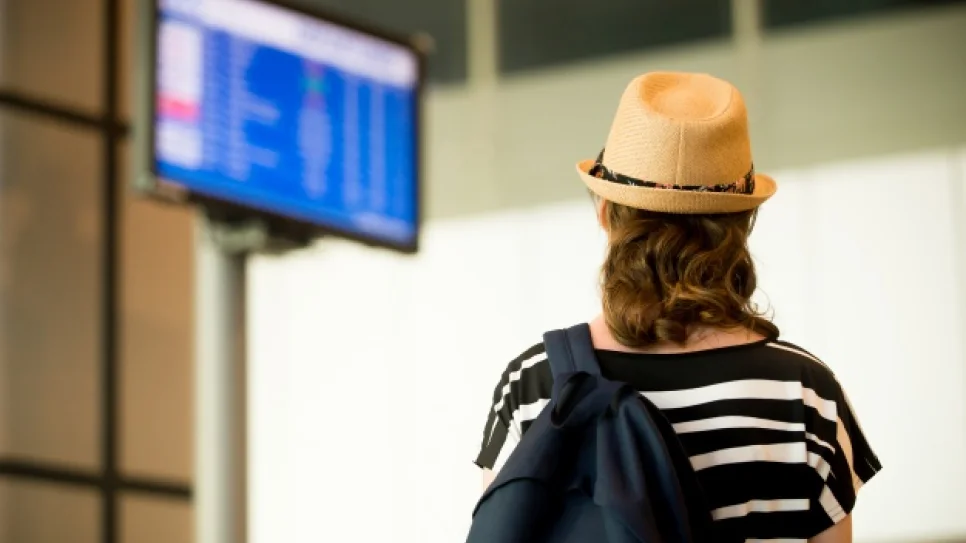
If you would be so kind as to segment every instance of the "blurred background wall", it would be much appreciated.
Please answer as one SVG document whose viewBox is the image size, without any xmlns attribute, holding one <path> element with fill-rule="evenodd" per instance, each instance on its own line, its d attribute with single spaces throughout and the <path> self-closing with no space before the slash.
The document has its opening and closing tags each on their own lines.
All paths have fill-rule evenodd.
<svg viewBox="0 0 966 543">
<path fill-rule="evenodd" d="M 763 215 L 753 241 L 777 320 L 787 334 L 827 359 L 848 387 L 887 469 L 866 489 L 856 522 L 861 541 L 964 540 L 963 503 L 953 490 L 966 481 L 960 460 L 966 452 L 963 348 L 964 150 L 966 143 L 966 4 L 950 1 L 687 0 L 682 2 L 505 0 L 300 0 L 407 32 L 426 32 L 434 38 L 425 143 L 428 220 L 423 255 L 411 260 L 327 240 L 306 253 L 254 261 L 251 279 L 251 538 L 256 541 L 331 539 L 447 542 L 462 536 L 479 482 L 472 461 L 492 386 L 510 358 L 537 340 L 542 328 L 589 317 L 595 307 L 594 274 L 601 243 L 572 165 L 600 150 L 619 94 L 631 76 L 652 69 L 705 71 L 730 79 L 747 94 L 757 167 L 779 178 L 780 194 Z M 126 193 L 133 58 L 135 0 L 0 0 L 0 542 L 190 541 L 193 220 L 190 212 L 137 200 Z M 356 511 L 389 510 L 387 523 L 346 531 Z M 319 518 L 320 503 L 343 500 L 345 518 Z M 900 391 L 916 400 L 908 405 L 892 401 Z"/>
<path fill-rule="evenodd" d="M 576 160 L 593 157 L 602 146 L 618 97 L 629 79 L 646 70 L 675 69 L 711 72 L 734 81 L 749 97 L 756 165 L 777 175 L 780 193 L 763 211 L 752 244 L 762 270 L 761 301 L 773 308 L 786 337 L 825 358 L 844 382 L 887 469 L 865 491 L 856 515 L 856 538 L 861 541 L 940 541 L 966 538 L 958 489 L 966 482 L 960 459 L 966 455 L 966 371 L 964 364 L 963 169 L 966 73 L 966 8 L 961 4 L 846 15 L 858 2 L 740 2 L 496 2 L 467 2 L 467 84 L 436 87 L 429 95 L 427 140 L 429 224 L 422 254 L 411 260 L 332 241 L 291 257 L 256 259 L 252 276 L 249 457 L 251 541 L 333 539 L 451 542 L 463 537 L 479 489 L 479 473 L 472 465 L 493 387 L 509 360 L 540 339 L 541 331 L 592 317 L 597 307 L 595 281 L 602 248 L 588 200 L 573 171 Z M 364 522 L 371 510 L 393 511 L 385 523 Z"/>
<path fill-rule="evenodd" d="M 334 242 L 294 258 L 257 260 L 252 272 L 249 463 L 251 536 L 253 542 L 329 540 L 453 541 L 462 539 L 480 489 L 480 472 L 471 462 L 478 450 L 493 389 L 510 360 L 538 341 L 542 331 L 592 318 L 597 311 L 596 270 L 604 248 L 589 200 L 581 200 L 437 221 L 426 231 L 426 250 L 412 260 Z M 966 533 L 960 490 L 966 482 L 966 367 L 964 361 L 963 266 L 964 148 L 776 171 L 782 191 L 763 208 L 751 241 L 761 276 L 758 302 L 771 309 L 785 339 L 801 344 L 828 363 L 848 391 L 869 440 L 886 467 L 863 491 L 855 515 L 856 541 L 961 541 Z M 929 190 L 907 192 L 908 180 L 921 175 L 933 180 Z M 383 523 L 366 522 L 374 510 L 392 513 Z"/>
</svg>

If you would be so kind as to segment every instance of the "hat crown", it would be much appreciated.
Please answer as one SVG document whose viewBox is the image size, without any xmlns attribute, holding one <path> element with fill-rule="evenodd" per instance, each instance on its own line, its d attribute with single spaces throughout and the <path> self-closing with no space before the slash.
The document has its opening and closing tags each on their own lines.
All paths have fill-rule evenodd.
<svg viewBox="0 0 966 543">
<path fill-rule="evenodd" d="M 706 74 L 659 72 L 642 75 L 633 80 L 624 91 L 609 133 L 602 161 L 610 170 L 636 179 L 671 185 L 712 185 L 735 182 L 753 169 L 746 109 L 741 93 L 730 83 Z"/>
</svg>

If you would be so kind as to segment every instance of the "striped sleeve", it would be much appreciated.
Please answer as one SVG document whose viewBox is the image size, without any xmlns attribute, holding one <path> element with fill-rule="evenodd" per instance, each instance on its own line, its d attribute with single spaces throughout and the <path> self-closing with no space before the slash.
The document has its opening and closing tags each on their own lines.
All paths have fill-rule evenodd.
<svg viewBox="0 0 966 543">
<path fill-rule="evenodd" d="M 486 423 L 480 450 L 475 462 L 478 467 L 491 470 L 497 471 L 504 461 L 506 456 L 500 453 L 512 451 L 519 441 L 518 433 L 511 430 L 512 422 L 506 415 L 502 409 L 495 410 L 491 408 Z"/>
<path fill-rule="evenodd" d="M 815 536 L 847 517 L 855 507 L 859 490 L 882 469 L 881 463 L 872 449 L 859 423 L 858 418 L 844 390 L 829 370 L 823 378 L 813 383 L 814 392 L 825 399 L 827 403 L 834 403 L 833 416 L 819 421 L 821 417 L 813 416 L 814 424 L 808 424 L 811 438 L 824 446 L 808 443 L 814 454 L 815 460 L 810 462 L 817 472 L 820 482 L 813 497 L 813 509 L 820 513 L 814 516 L 815 524 L 810 531 Z"/>
<path fill-rule="evenodd" d="M 830 464 L 830 472 L 825 481 L 825 485 L 819 497 L 819 501 L 828 515 L 831 525 L 839 522 L 852 512 L 856 504 L 858 492 L 883 467 L 867 440 L 844 390 L 840 389 L 836 400 L 838 416 L 835 428 L 835 454 Z"/>
<path fill-rule="evenodd" d="M 553 383 L 544 383 L 544 372 L 549 379 L 549 371 L 544 348 L 542 343 L 532 347 L 511 362 L 502 375 L 493 393 L 492 402 L 487 414 L 479 453 L 474 463 L 481 468 L 499 471 L 520 440 L 528 425 L 528 413 L 545 401 L 541 397 L 549 398 L 549 388 Z"/>
</svg>

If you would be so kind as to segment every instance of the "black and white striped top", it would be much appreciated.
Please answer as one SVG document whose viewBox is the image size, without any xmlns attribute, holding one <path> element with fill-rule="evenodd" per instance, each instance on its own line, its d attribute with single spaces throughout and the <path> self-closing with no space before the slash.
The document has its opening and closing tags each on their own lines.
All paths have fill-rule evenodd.
<svg viewBox="0 0 966 543">
<path fill-rule="evenodd" d="M 604 376 L 633 385 L 660 408 L 674 426 L 705 490 L 722 541 L 804 541 L 824 531 L 852 511 L 859 489 L 882 467 L 866 440 L 844 393 L 832 372 L 814 356 L 789 342 L 765 340 L 750 344 L 682 354 L 636 354 L 596 351 Z M 477 462 L 480 467 L 499 470 L 529 426 L 549 400 L 553 381 L 542 342 L 511 362 L 495 390 Z"/>
</svg>

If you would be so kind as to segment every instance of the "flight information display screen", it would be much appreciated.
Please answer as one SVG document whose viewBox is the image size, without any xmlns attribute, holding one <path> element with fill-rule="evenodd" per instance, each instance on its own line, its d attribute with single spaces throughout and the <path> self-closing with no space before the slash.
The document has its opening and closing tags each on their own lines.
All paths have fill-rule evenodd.
<svg viewBox="0 0 966 543">
<path fill-rule="evenodd" d="M 157 18 L 153 143 L 153 164 L 155 176 L 196 194 L 401 249 L 416 247 L 419 226 L 418 121 L 420 62 L 416 51 L 402 44 L 269 3 L 246 0 L 159 0 Z"/>
</svg>

